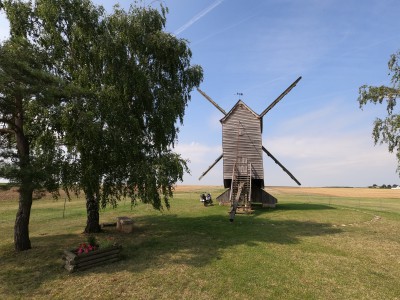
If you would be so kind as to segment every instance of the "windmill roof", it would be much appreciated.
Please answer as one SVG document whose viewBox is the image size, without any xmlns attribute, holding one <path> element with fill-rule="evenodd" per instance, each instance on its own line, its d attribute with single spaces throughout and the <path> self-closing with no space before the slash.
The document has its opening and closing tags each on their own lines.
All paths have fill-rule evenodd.
<svg viewBox="0 0 400 300">
<path fill-rule="evenodd" d="M 222 123 L 224 123 L 235 110 L 241 105 L 244 107 L 255 116 L 255 118 L 261 119 L 261 117 L 256 113 L 241 100 L 238 100 L 238 101 L 232 108 L 220 121 Z"/>
</svg>

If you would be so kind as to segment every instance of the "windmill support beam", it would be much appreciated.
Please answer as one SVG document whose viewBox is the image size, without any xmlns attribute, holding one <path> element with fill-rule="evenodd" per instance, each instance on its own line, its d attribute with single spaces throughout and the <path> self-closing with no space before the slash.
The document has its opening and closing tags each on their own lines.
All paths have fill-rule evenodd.
<svg viewBox="0 0 400 300">
<path fill-rule="evenodd" d="M 236 214 L 237 208 L 237 203 L 238 205 L 237 201 L 235 201 L 232 206 L 230 213 L 229 211 L 230 218 L 229 216 L 229 221 L 232 222 L 234 221 L 234 218 Z"/>
</svg>

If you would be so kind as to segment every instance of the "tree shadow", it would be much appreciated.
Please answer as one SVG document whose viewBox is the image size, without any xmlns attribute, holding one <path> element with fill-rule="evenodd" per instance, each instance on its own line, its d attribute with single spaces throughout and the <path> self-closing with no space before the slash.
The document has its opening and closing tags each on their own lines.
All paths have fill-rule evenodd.
<svg viewBox="0 0 400 300">
<path fill-rule="evenodd" d="M 337 209 L 331 206 L 322 204 L 306 203 L 278 203 L 275 208 L 264 208 L 259 204 L 256 203 L 255 205 L 252 205 L 253 209 L 258 213 L 261 213 L 275 211 L 282 211 L 297 210 L 301 211 L 316 210 L 333 210 Z"/>
<path fill-rule="evenodd" d="M 280 204 L 277 206 L 277 210 L 333 210 L 337 208 L 335 208 L 331 206 L 321 204 L 305 203 L 282 203 L 284 204 Z"/>
<path fill-rule="evenodd" d="M 150 216 L 136 217 L 134 231 L 130 234 L 119 233 L 114 229 L 108 229 L 97 237 L 113 236 L 123 246 L 122 253 L 124 259 L 116 263 L 71 274 L 62 268 L 62 251 L 85 240 L 86 236 L 79 234 L 49 235 L 37 236 L 31 238 L 33 249 L 19 253 L 0 248 L 1 253 L 9 253 L 3 259 L 4 267 L 0 269 L 0 279 L 11 296 L 15 290 L 23 291 L 23 294 L 32 294 L 47 280 L 57 278 L 65 278 L 65 276 L 84 276 L 88 273 L 112 273 L 124 270 L 137 273 L 150 268 L 156 268 L 171 263 L 181 264 L 198 267 L 209 264 L 216 259 L 221 258 L 226 250 L 239 245 L 254 247 L 260 244 L 298 244 L 303 237 L 338 234 L 343 231 L 327 223 L 323 223 L 292 220 L 276 220 L 238 215 L 233 223 L 229 222 L 228 216 L 215 215 L 192 217 L 182 217 L 170 214 Z M 301 205 L 281 205 L 280 209 L 301 209 Z M 26 285 L 26 279 L 34 277 L 34 284 Z M 317 205 L 306 209 L 324 209 Z"/>
<path fill-rule="evenodd" d="M 22 293 L 30 296 L 44 282 L 60 275 L 62 270 L 61 265 L 61 257 L 64 244 L 77 239 L 77 235 L 73 234 L 64 234 L 62 235 L 43 235 L 29 238 L 31 239 L 32 249 L 20 252 L 15 252 L 13 244 L 3 244 L 0 248 L 0 253 L 2 253 L 2 266 L 0 269 L 0 281 L 4 285 L 3 289 L 9 291 L 9 297 L 14 298 L 17 296 L 13 293 Z"/>
</svg>

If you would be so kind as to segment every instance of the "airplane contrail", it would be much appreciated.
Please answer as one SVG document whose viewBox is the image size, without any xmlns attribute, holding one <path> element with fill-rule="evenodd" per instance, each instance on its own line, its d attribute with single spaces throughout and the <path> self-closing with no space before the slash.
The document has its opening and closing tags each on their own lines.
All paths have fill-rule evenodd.
<svg viewBox="0 0 400 300">
<path fill-rule="evenodd" d="M 217 0 L 209 6 L 199 13 L 193 17 L 185 24 L 179 28 L 174 32 L 174 35 L 178 35 L 194 24 L 196 22 L 206 15 L 222 3 L 225 0 Z"/>
</svg>

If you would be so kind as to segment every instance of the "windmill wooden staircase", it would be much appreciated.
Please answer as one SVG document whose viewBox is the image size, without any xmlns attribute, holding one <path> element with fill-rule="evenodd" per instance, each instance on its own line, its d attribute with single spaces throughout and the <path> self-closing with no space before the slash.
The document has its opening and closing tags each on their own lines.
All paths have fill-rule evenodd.
<svg viewBox="0 0 400 300">
<path fill-rule="evenodd" d="M 252 213 L 253 211 L 251 208 L 252 182 L 252 167 L 251 163 L 248 163 L 247 158 L 238 157 L 234 165 L 232 175 L 232 179 L 230 193 L 230 202 L 231 204 L 230 219 L 232 222 L 236 213 Z"/>
</svg>

